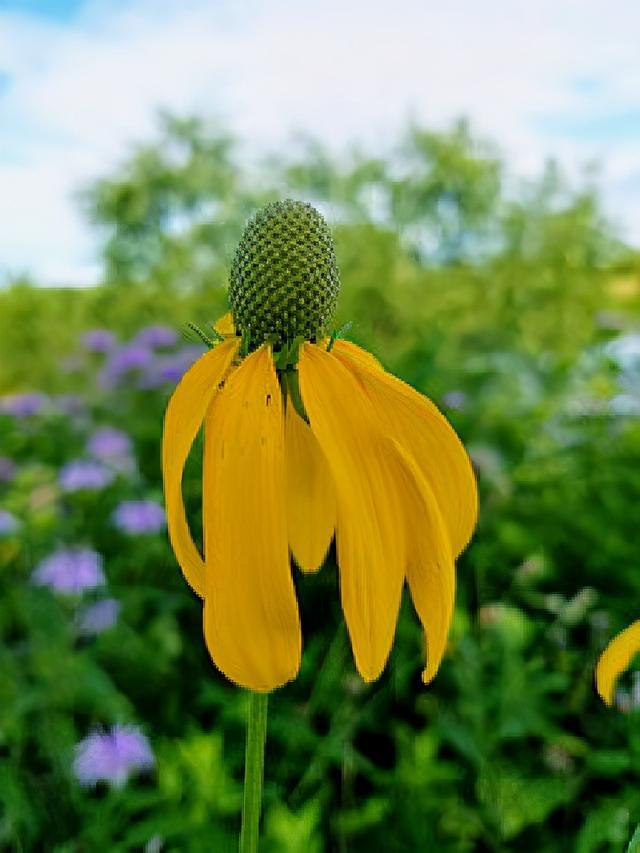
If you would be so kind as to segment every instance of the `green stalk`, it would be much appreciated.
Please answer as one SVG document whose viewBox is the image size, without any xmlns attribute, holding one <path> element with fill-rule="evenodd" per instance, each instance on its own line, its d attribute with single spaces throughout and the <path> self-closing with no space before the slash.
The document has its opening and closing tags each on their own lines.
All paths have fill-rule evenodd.
<svg viewBox="0 0 640 853">
<path fill-rule="evenodd" d="M 257 853 L 258 848 L 260 815 L 261 811 L 264 762 L 264 753 L 267 725 L 268 693 L 259 693 L 251 691 L 249 695 L 246 747 L 244 788 L 241 831 L 239 849 L 240 853 Z"/>
</svg>

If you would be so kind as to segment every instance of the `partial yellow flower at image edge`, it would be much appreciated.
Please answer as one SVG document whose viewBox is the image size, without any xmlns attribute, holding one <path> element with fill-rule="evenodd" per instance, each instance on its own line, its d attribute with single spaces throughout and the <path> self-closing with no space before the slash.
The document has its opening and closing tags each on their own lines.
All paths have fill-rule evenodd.
<svg viewBox="0 0 640 853">
<path fill-rule="evenodd" d="M 595 676 L 596 688 L 598 693 L 607 705 L 613 705 L 614 693 L 618 678 L 629 666 L 635 655 L 640 652 L 640 619 L 614 637 L 607 646 L 601 655 L 596 665 Z"/>
</svg>

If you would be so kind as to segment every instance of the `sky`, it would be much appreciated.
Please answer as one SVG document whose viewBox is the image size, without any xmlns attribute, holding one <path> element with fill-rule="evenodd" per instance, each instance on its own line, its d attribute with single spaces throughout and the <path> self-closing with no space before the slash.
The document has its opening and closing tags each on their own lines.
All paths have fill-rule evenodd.
<svg viewBox="0 0 640 853">
<path fill-rule="evenodd" d="M 0 277 L 28 273 L 45 285 L 88 285 L 99 279 L 98 236 L 86 221 L 78 204 L 77 191 L 97 177 L 109 175 L 125 160 L 135 143 L 153 139 L 158 108 L 220 120 L 252 149 L 266 153 L 288 144 L 296 131 L 312 134 L 339 151 L 356 142 L 376 152 L 390 145 L 410 120 L 441 129 L 463 114 L 469 117 L 476 132 L 498 144 L 512 173 L 526 178 L 540 173 L 546 157 L 554 156 L 576 180 L 594 162 L 606 210 L 626 239 L 640 247 L 640 3 L 634 0 L 385 0 L 0 0 Z"/>
</svg>

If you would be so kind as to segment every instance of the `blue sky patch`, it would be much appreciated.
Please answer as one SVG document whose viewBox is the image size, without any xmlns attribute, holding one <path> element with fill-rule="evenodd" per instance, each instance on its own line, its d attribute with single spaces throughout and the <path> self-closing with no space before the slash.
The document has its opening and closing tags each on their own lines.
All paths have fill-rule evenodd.
<svg viewBox="0 0 640 853">
<path fill-rule="evenodd" d="M 85 4 L 85 0 L 3 0 L 0 4 L 0 12 L 16 12 L 53 19 L 62 22 L 72 20 Z"/>
<path fill-rule="evenodd" d="M 605 81 L 598 77 L 585 75 L 574 78 L 571 84 L 571 87 L 574 92 L 582 96 L 591 96 L 602 92 L 606 87 Z"/>
<path fill-rule="evenodd" d="M 611 112 L 578 115 L 549 115 L 538 118 L 535 123 L 536 127 L 546 135 L 596 143 L 614 142 L 636 139 L 640 139 L 640 109 L 635 108 Z"/>
</svg>

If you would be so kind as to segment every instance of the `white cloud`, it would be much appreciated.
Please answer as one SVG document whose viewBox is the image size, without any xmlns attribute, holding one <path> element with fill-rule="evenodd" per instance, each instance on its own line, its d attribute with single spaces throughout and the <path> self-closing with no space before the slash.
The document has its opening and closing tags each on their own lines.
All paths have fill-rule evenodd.
<svg viewBox="0 0 640 853">
<path fill-rule="evenodd" d="M 0 13 L 0 70 L 10 81 L 0 88 L 0 268 L 30 269 L 45 281 L 57 281 L 62 273 L 80 281 L 86 270 L 95 268 L 95 240 L 71 197 L 78 186 L 113 168 L 126 154 L 132 141 L 152 135 L 157 107 L 216 114 L 253 146 L 274 147 L 285 144 L 291 132 L 302 128 L 336 146 L 356 139 L 378 146 L 389 143 L 409 116 L 441 126 L 457 115 L 468 114 L 480 131 L 496 139 L 517 171 L 536 171 L 547 154 L 559 154 L 571 170 L 594 158 L 601 160 L 605 196 L 635 238 L 640 241 L 640 158 L 628 140 L 600 142 L 543 132 L 540 117 L 598 114 L 635 107 L 640 84 L 640 53 L 637 48 L 640 8 L 633 0 L 539 0 L 534 4 L 520 0 L 451 0 L 447 5 L 423 0 L 328 0 L 299 3 L 294 0 L 256 0 L 242 4 L 209 0 L 134 0 L 126 4 L 89 1 L 81 16 L 66 26 L 33 17 Z"/>
</svg>

